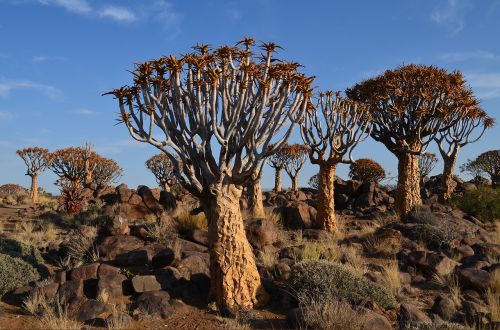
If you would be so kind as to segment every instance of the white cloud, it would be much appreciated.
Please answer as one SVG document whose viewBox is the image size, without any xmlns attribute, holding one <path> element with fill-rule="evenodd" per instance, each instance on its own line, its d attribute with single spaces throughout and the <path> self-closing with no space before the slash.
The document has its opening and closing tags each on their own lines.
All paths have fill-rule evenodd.
<svg viewBox="0 0 500 330">
<path fill-rule="evenodd" d="M 80 108 L 73 111 L 74 114 L 89 116 L 97 114 L 97 112 L 89 110 L 90 109 L 84 108 Z"/>
<path fill-rule="evenodd" d="M 136 20 L 136 17 L 134 13 L 127 9 L 122 7 L 110 6 L 104 8 L 98 13 L 99 17 L 105 18 L 109 18 L 116 21 L 125 22 L 132 22 Z"/>
<path fill-rule="evenodd" d="M 173 32 L 176 34 L 180 32 L 179 24 L 183 17 L 182 15 L 174 10 L 172 3 L 162 0 L 160 0 L 155 2 L 151 9 L 152 13 L 158 22 L 163 25 L 164 29 Z"/>
<path fill-rule="evenodd" d="M 431 20 L 437 23 L 445 26 L 452 31 L 453 34 L 457 33 L 463 30 L 465 23 L 465 11 L 469 8 L 470 4 L 470 0 L 442 0 L 440 5 L 435 8 L 431 14 Z"/>
<path fill-rule="evenodd" d="M 475 50 L 477 51 L 461 52 L 456 52 L 444 53 L 439 56 L 440 59 L 448 61 L 456 61 L 479 60 L 491 60 L 500 59 L 500 56 L 490 52 L 481 50 Z"/>
<path fill-rule="evenodd" d="M 5 80 L 0 80 L 0 97 L 5 97 L 9 96 L 12 91 L 17 90 L 31 90 L 39 92 L 50 98 L 50 99 L 57 100 L 61 99 L 63 96 L 62 92 L 58 89 L 56 87 L 27 80 L 19 80 L 15 81 Z"/>
<path fill-rule="evenodd" d="M 487 99 L 500 98 L 500 73 L 469 73 L 465 75 L 466 79 L 480 99 Z"/>
<path fill-rule="evenodd" d="M 36 0 L 40 3 L 44 5 L 49 5 L 54 6 L 61 7 L 67 10 L 67 11 L 82 14 L 86 14 L 91 12 L 92 10 L 91 6 L 89 4 L 86 0 Z"/>
</svg>

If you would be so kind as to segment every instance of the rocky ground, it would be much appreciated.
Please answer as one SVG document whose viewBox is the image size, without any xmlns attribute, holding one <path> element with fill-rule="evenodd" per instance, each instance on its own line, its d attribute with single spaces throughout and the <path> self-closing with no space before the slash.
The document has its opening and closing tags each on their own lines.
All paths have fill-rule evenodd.
<svg viewBox="0 0 500 330">
<path fill-rule="evenodd" d="M 335 189 L 340 231 L 336 236 L 314 228 L 316 191 L 305 188 L 297 192 L 263 193 L 267 218 L 257 219 L 246 216 L 245 223 L 248 238 L 253 248 L 264 285 L 271 297 L 269 304 L 263 309 L 222 317 L 209 296 L 210 279 L 206 220 L 202 214 L 191 215 L 189 211 L 198 208 L 198 202 L 188 194 L 174 195 L 144 186 L 133 189 L 121 185 L 92 200 L 81 214 L 71 217 L 54 210 L 56 205 L 50 197 L 35 207 L 28 205 L 21 190 L 0 193 L 0 227 L 3 231 L 0 240 L 0 254 L 8 263 L 21 259 L 15 269 L 2 269 L 9 279 L 0 278 L 0 292 L 3 302 L 0 306 L 0 328 L 79 328 L 83 327 L 207 329 L 230 328 L 242 329 L 261 328 L 390 329 L 394 328 L 447 329 L 477 328 L 494 329 L 500 327 L 500 237 L 495 222 L 483 222 L 453 207 L 437 203 L 430 184 L 426 186 L 426 205 L 416 209 L 408 221 L 401 223 L 393 213 L 394 194 L 374 184 L 336 179 Z M 457 193 L 475 189 L 470 183 L 457 182 Z M 239 204 L 244 211 L 248 202 L 243 197 Z"/>
</svg>

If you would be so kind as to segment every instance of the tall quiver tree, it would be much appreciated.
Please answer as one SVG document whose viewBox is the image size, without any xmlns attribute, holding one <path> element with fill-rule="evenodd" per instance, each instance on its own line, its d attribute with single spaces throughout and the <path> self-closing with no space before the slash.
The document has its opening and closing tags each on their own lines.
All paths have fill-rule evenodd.
<svg viewBox="0 0 500 330">
<path fill-rule="evenodd" d="M 274 191 L 278 192 L 282 192 L 282 187 L 281 172 L 283 169 L 286 161 L 286 157 L 283 152 L 283 148 L 282 148 L 275 153 L 269 157 L 268 156 L 267 162 L 269 166 L 275 169 L 275 178 Z M 273 148 L 272 144 L 270 147 Z"/>
<path fill-rule="evenodd" d="M 31 176 L 31 185 L 30 196 L 34 204 L 38 202 L 38 179 L 39 175 L 49 167 L 50 163 L 50 152 L 46 149 L 35 147 L 30 147 L 15 151 L 24 161 L 27 167 L 26 175 Z"/>
<path fill-rule="evenodd" d="M 332 232 L 336 231 L 337 227 L 334 206 L 334 181 L 336 166 L 340 163 L 353 163 L 351 155 L 354 148 L 357 144 L 368 136 L 370 128 L 370 118 L 366 106 L 342 97 L 339 93 L 328 92 L 319 94 L 319 100 L 316 106 L 311 106 L 301 126 L 301 134 L 304 141 L 310 148 L 309 156 L 311 163 L 319 165 L 318 182 L 318 212 L 316 218 L 317 225 L 322 229 Z"/>
<path fill-rule="evenodd" d="M 450 199 L 455 188 L 454 177 L 454 170 L 458 153 L 463 146 L 478 141 L 482 136 L 486 129 L 494 126 L 494 120 L 487 115 L 484 111 L 477 106 L 468 109 L 464 115 L 459 118 L 453 125 L 446 129 L 439 132 L 435 139 L 441 155 L 443 159 L 443 170 L 440 182 L 439 196 L 440 202 L 445 202 Z"/>
<path fill-rule="evenodd" d="M 284 168 L 289 177 L 292 182 L 292 191 L 298 191 L 299 186 L 298 181 L 300 172 L 304 164 L 308 158 L 308 156 L 310 149 L 306 145 L 298 144 L 290 144 L 292 145 L 287 145 L 282 148 L 282 152 L 285 158 Z"/>
<path fill-rule="evenodd" d="M 146 161 L 145 165 L 152 173 L 154 175 L 157 182 L 159 184 L 163 191 L 170 191 L 171 186 L 173 185 L 176 179 L 176 176 L 174 171 L 174 167 L 169 157 L 163 153 L 152 156 Z M 178 162 L 178 160 L 175 161 Z"/>
<path fill-rule="evenodd" d="M 208 219 L 210 256 L 211 291 L 220 307 L 253 307 L 265 294 L 255 262 L 252 250 L 246 238 L 239 204 L 242 188 L 266 157 L 279 150 L 289 137 L 295 124 L 302 119 L 310 94 L 312 80 L 297 72 L 298 64 L 273 60 L 273 54 L 277 46 L 271 43 L 261 45 L 262 53 L 257 56 L 252 52 L 253 40 L 247 37 L 234 47 L 226 46 L 213 50 L 203 44 L 194 47 L 195 51 L 180 58 L 170 56 L 136 65 L 134 86 L 117 89 L 112 92 L 118 100 L 122 120 L 135 140 L 151 144 L 164 152 L 174 165 L 174 171 L 184 188 L 198 197 Z M 182 160 L 182 167 L 175 165 L 175 154 Z M 275 148 L 267 148 L 274 141 Z"/>
<path fill-rule="evenodd" d="M 471 107 L 476 106 L 476 102 L 470 89 L 465 85 L 465 81 L 461 73 L 457 71 L 449 73 L 442 69 L 433 66 L 415 65 L 404 65 L 362 82 L 347 90 L 347 95 L 354 100 L 361 101 L 369 105 L 373 123 L 371 137 L 385 145 L 398 159 L 398 181 L 396 197 L 396 208 L 401 218 L 406 218 L 415 206 L 421 203 L 418 161 L 420 155 L 441 130 L 447 129 Z"/>
</svg>

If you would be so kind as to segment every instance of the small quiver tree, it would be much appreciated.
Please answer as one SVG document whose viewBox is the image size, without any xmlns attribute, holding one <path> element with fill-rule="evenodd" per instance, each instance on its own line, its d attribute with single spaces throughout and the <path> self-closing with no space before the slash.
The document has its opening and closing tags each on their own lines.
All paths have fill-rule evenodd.
<svg viewBox="0 0 500 330">
<path fill-rule="evenodd" d="M 95 186 L 94 196 L 97 197 L 101 194 L 101 192 L 115 182 L 122 176 L 123 172 L 122 168 L 113 160 L 102 157 L 100 157 L 95 160 L 95 165 L 92 172 L 91 181 Z"/>
<path fill-rule="evenodd" d="M 386 177 L 385 171 L 381 165 L 375 161 L 371 159 L 359 159 L 354 162 L 350 164 L 350 169 L 349 176 L 353 179 L 359 180 L 364 183 L 370 182 L 374 182 L 378 183 Z"/>
<path fill-rule="evenodd" d="M 163 153 L 152 156 L 152 157 L 147 160 L 145 164 L 148 169 L 153 173 L 158 184 L 159 184 L 163 191 L 170 191 L 172 186 L 176 183 L 177 180 L 175 174 L 173 165 L 170 159 Z M 177 158 L 175 162 L 178 162 Z M 179 164 L 176 165 L 179 167 Z"/>
<path fill-rule="evenodd" d="M 266 159 L 269 166 L 275 169 L 275 178 L 274 191 L 279 192 L 283 191 L 282 190 L 282 186 L 281 173 L 285 165 L 286 159 L 285 153 L 284 155 L 283 149 L 280 149 L 272 155 Z M 270 147 L 273 148 L 272 144 Z"/>
<path fill-rule="evenodd" d="M 322 229 L 333 232 L 337 227 L 334 206 L 334 183 L 336 164 L 353 162 L 351 155 L 354 148 L 357 144 L 368 136 L 370 128 L 370 118 L 366 107 L 351 100 L 343 98 L 340 93 L 327 92 L 319 94 L 319 100 L 316 106 L 311 105 L 301 126 L 301 134 L 304 141 L 310 148 L 309 156 L 311 163 L 319 165 L 318 182 L 318 212 L 316 218 L 317 225 Z"/>
<path fill-rule="evenodd" d="M 36 147 L 31 147 L 15 151 L 22 158 L 26 165 L 27 169 L 26 175 L 31 176 L 31 182 L 30 197 L 34 203 L 38 203 L 38 179 L 39 175 L 49 167 L 51 162 L 49 150 L 45 149 Z"/>
<path fill-rule="evenodd" d="M 366 103 L 370 107 L 370 111 L 373 122 L 371 137 L 385 145 L 398 159 L 398 180 L 396 198 L 396 208 L 401 218 L 406 218 L 415 206 L 422 203 L 420 192 L 420 180 L 418 162 L 420 155 L 441 130 L 445 130 L 452 125 L 465 113 L 468 108 L 475 106 L 477 102 L 473 96 L 472 91 L 465 85 L 465 81 L 461 73 L 457 71 L 449 73 L 444 70 L 433 66 L 415 65 L 411 64 L 402 66 L 394 70 L 388 70 L 383 74 L 376 77 L 362 82 L 347 90 L 347 95 L 352 99 Z"/>
<path fill-rule="evenodd" d="M 437 156 L 433 153 L 428 152 L 424 152 L 419 155 L 419 169 L 420 185 L 422 186 L 424 182 L 425 178 L 427 178 L 435 167 L 438 161 Z"/>
<path fill-rule="evenodd" d="M 242 188 L 265 159 L 281 148 L 292 132 L 294 125 L 302 119 L 310 94 L 312 80 L 297 72 L 298 64 L 273 60 L 273 54 L 277 46 L 271 43 L 261 45 L 262 53 L 257 57 L 252 51 L 253 39 L 246 38 L 234 47 L 225 46 L 214 50 L 204 44 L 194 47 L 195 51 L 180 58 L 173 56 L 164 57 L 137 65 L 134 73 L 134 86 L 117 89 L 112 92 L 118 100 L 122 121 L 134 139 L 151 144 L 161 150 L 174 164 L 174 171 L 184 188 L 197 197 L 208 219 L 211 289 L 219 308 L 244 307 L 251 308 L 266 296 L 256 266 L 252 250 L 246 237 L 239 205 Z M 175 156 L 180 158 L 182 165 L 176 165 Z M 273 141 L 275 148 L 267 148 Z"/>
<path fill-rule="evenodd" d="M 456 185 L 454 182 L 454 171 L 457 157 L 461 148 L 468 144 L 478 141 L 482 136 L 486 129 L 494 126 L 494 120 L 487 115 L 484 111 L 477 106 L 468 109 L 464 115 L 459 118 L 453 125 L 446 129 L 439 132 L 435 138 L 441 155 L 443 159 L 443 170 L 440 182 L 439 196 L 440 202 L 447 202 L 451 197 Z"/>
<path fill-rule="evenodd" d="M 491 150 L 480 154 L 477 158 L 473 160 L 469 160 L 459 168 L 463 172 L 467 172 L 472 175 L 474 179 L 483 175 L 488 175 L 494 187 L 498 186 L 500 183 L 500 149 L 498 150 Z"/>
<path fill-rule="evenodd" d="M 301 144 L 294 144 L 290 145 L 287 145 L 282 148 L 282 152 L 284 156 L 285 160 L 284 168 L 289 177 L 292 182 L 292 191 L 298 191 L 299 186 L 298 182 L 300 171 L 308 158 L 309 151 L 309 147 Z"/>
</svg>

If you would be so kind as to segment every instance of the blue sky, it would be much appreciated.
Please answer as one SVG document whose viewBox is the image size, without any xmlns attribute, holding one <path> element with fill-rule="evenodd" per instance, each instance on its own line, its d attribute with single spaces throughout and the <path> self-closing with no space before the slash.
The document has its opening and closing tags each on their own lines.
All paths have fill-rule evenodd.
<svg viewBox="0 0 500 330">
<path fill-rule="evenodd" d="M 123 181 L 133 187 L 139 184 L 155 185 L 154 179 L 144 166 L 145 159 L 157 152 L 153 147 L 132 140 L 123 126 L 114 126 L 117 108 L 114 100 L 101 94 L 131 81 L 127 71 L 134 62 L 187 51 L 198 42 L 216 45 L 235 43 L 243 36 L 252 36 L 261 41 L 273 41 L 284 47 L 279 56 L 302 63 L 307 74 L 316 76 L 315 85 L 322 89 L 343 90 L 354 83 L 405 63 L 434 64 L 450 70 L 461 70 L 490 115 L 499 121 L 500 93 L 500 1 L 444 0 L 315 1 L 275 0 L 237 1 L 181 1 L 35 0 L 0 0 L 0 184 L 9 183 L 29 184 L 23 162 L 15 153 L 16 149 L 27 146 L 41 146 L 52 150 L 92 142 L 99 153 L 118 161 L 125 171 Z M 397 166 L 395 158 L 379 143 L 367 140 L 354 151 L 355 158 L 366 157 L 373 158 L 395 175 Z M 499 148 L 500 134 L 496 126 L 485 134 L 482 140 L 463 149 L 459 157 L 458 164 L 486 150 Z M 53 183 L 57 177 L 47 171 L 40 179 L 40 184 L 49 191 L 56 191 Z M 303 186 L 318 169 L 307 163 L 301 176 L 300 182 Z M 273 187 L 273 171 L 266 166 L 263 181 L 264 187 Z M 346 178 L 347 165 L 340 165 L 338 175 Z M 301 141 L 297 130 L 291 142 Z M 283 184 L 287 186 L 291 183 L 286 177 Z M 441 169 L 441 162 L 434 172 Z"/>
</svg>

